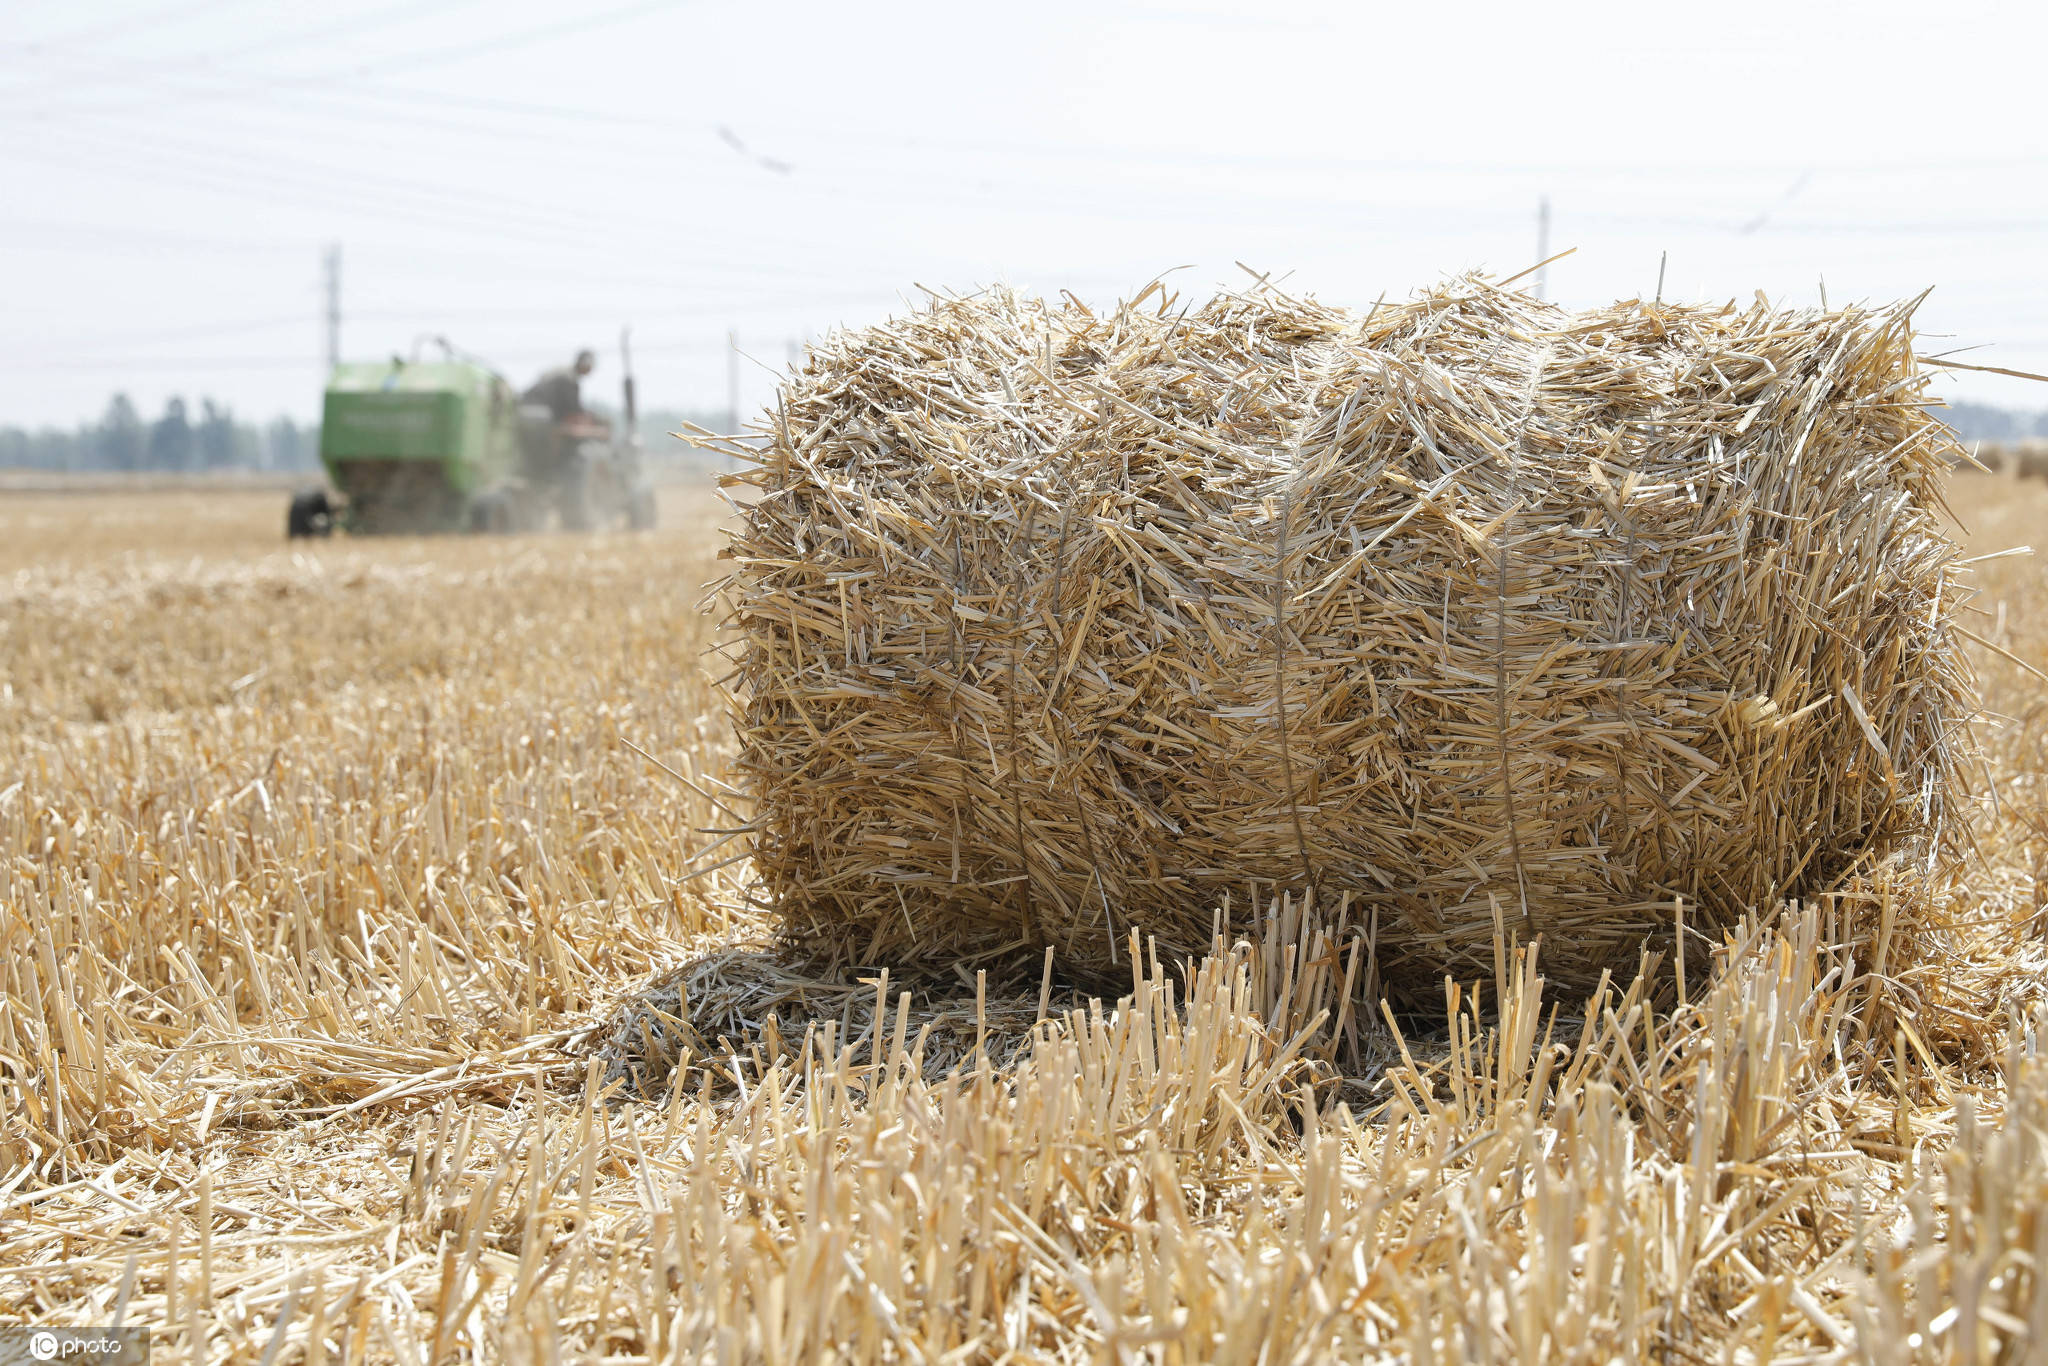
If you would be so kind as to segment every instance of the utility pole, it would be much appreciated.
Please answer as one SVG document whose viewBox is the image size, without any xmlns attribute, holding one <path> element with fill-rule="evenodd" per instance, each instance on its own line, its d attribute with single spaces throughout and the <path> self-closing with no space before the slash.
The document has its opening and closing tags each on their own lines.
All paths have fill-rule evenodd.
<svg viewBox="0 0 2048 1366">
<path fill-rule="evenodd" d="M 1537 257 L 1539 263 L 1548 262 L 1549 254 L 1551 209 L 1548 195 L 1540 197 L 1537 224 Z M 1539 264 L 1535 281 L 1535 295 L 1538 300 L 1547 300 L 1547 265 Z"/>
<path fill-rule="evenodd" d="M 329 245 L 324 258 L 326 306 L 326 349 L 327 365 L 330 372 L 340 363 L 340 302 L 341 248 L 338 243 Z"/>
</svg>

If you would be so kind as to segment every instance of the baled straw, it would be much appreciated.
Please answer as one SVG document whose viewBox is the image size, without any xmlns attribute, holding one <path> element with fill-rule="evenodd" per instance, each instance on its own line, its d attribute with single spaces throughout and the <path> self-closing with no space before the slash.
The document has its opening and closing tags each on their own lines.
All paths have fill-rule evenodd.
<svg viewBox="0 0 2048 1366">
<path fill-rule="evenodd" d="M 1110 314 L 994 291 L 823 342 L 785 389 L 732 552 L 739 770 L 754 799 L 757 870 L 793 938 L 862 962 L 942 966 L 1052 947 L 1070 972 L 1112 978 L 1132 927 L 1176 952 L 1204 947 L 1227 892 L 1252 882 L 1308 891 L 1372 926 L 1382 979 L 1396 994 L 1492 967 L 1496 931 L 1542 939 L 1552 980 L 1583 986 L 1680 918 L 1703 927 L 1829 884 L 1903 845 L 1945 849 L 1945 794 L 1970 701 L 1950 618 L 1959 602 L 1933 484 L 1954 446 L 1925 413 L 1907 309 L 1814 311 L 1628 303 L 1577 315 L 1469 277 L 1365 317 L 1264 289 L 1183 309 L 1156 287 Z"/>
</svg>

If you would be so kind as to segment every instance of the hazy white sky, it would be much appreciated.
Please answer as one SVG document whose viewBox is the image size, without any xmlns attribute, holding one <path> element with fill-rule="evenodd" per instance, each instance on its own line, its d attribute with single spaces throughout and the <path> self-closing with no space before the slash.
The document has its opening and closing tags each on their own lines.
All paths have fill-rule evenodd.
<svg viewBox="0 0 2048 1366">
<path fill-rule="evenodd" d="M 733 4 L 704 0 L 322 0 L 11 0 L 0 17 L 0 422 L 69 424 L 97 415 L 117 387 L 153 416 L 169 394 L 221 396 L 247 418 L 315 414 L 322 374 L 321 251 L 342 244 L 345 356 L 379 356 L 442 333 L 523 381 L 585 343 L 604 352 L 597 393 L 611 392 L 618 329 L 633 326 L 645 403 L 723 408 L 727 329 L 747 353 L 742 402 L 764 402 L 795 338 L 902 309 L 918 283 L 953 290 L 998 280 L 1105 300 L 1171 268 L 1197 294 L 1255 264 L 1327 299 L 1365 305 L 1468 267 L 1512 274 L 1536 260 L 1536 203 L 1553 200 L 1551 295 L 1574 305 L 1649 292 L 1668 251 L 1667 297 L 1817 299 L 1892 299 L 1935 287 L 1920 320 L 1985 363 L 2048 371 L 2048 138 L 2043 137 L 2044 10 L 2015 3 L 1351 5 L 1269 2 Z M 2048 386 L 1973 375 L 1946 386 L 1952 395 L 2048 408 Z"/>
</svg>

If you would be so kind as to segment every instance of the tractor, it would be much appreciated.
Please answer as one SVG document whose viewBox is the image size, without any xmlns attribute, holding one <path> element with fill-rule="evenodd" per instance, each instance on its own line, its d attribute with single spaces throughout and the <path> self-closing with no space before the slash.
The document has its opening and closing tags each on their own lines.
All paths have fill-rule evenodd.
<svg viewBox="0 0 2048 1366">
<path fill-rule="evenodd" d="M 623 435 L 602 419 L 583 413 L 557 424 L 544 406 L 523 405 L 500 374 L 444 345 L 446 359 L 341 364 L 334 368 L 324 396 L 320 457 L 330 485 L 301 492 L 290 503 L 286 529 L 289 538 L 329 535 L 337 526 L 353 534 L 415 534 L 531 531 L 557 524 L 562 530 L 649 529 L 655 524 L 655 496 L 642 471 L 633 380 L 627 366 Z"/>
</svg>

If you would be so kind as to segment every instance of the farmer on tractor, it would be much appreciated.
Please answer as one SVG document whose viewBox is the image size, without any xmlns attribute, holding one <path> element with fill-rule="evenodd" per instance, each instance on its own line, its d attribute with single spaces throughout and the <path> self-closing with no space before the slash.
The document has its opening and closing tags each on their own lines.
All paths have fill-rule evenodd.
<svg viewBox="0 0 2048 1366">
<path fill-rule="evenodd" d="M 572 364 L 545 372 L 521 397 L 522 410 L 552 422 L 550 431 L 535 434 L 527 449 L 528 477 L 542 489 L 552 493 L 564 529 L 584 529 L 589 521 L 583 443 L 609 441 L 611 424 L 582 407 L 579 383 L 595 368 L 596 354 L 587 348 L 578 352 Z"/>
<path fill-rule="evenodd" d="M 580 400 L 580 381 L 595 368 L 596 358 L 594 351 L 584 349 L 578 352 L 572 364 L 547 371 L 522 395 L 522 403 L 545 405 L 556 424 L 564 423 L 577 416 L 588 416 Z"/>
</svg>

